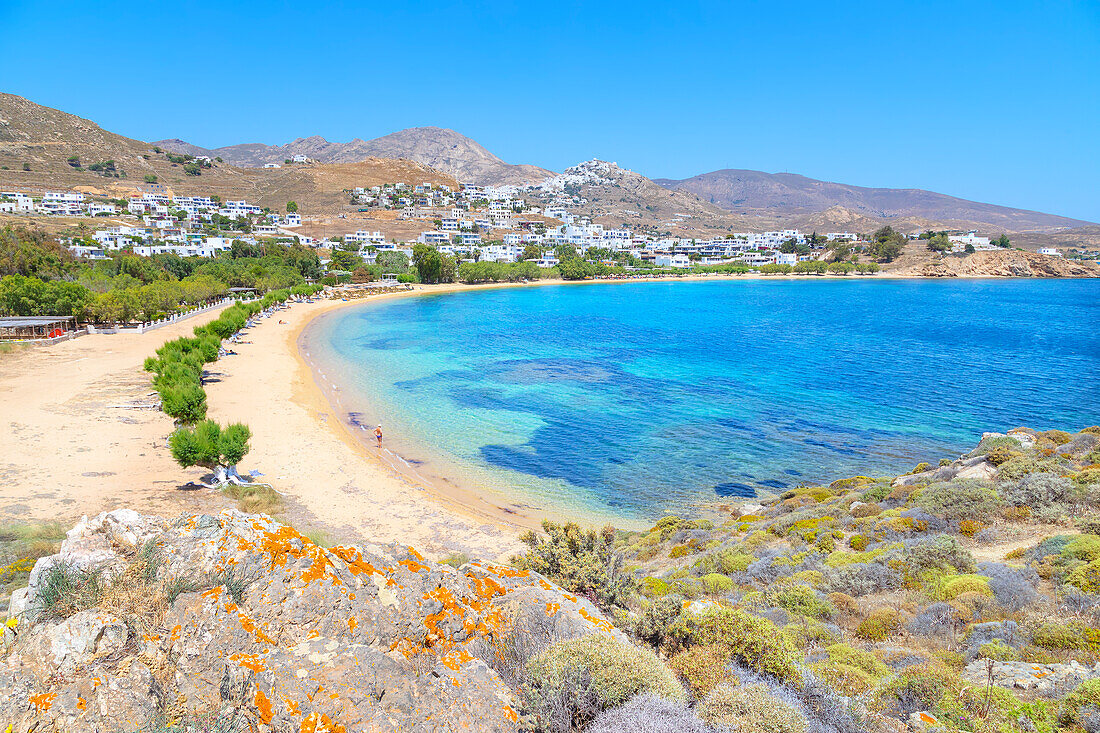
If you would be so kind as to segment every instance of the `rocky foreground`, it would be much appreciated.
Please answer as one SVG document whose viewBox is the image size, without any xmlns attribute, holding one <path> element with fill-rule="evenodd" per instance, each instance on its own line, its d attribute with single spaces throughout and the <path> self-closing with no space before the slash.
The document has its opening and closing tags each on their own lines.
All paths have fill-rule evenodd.
<svg viewBox="0 0 1100 733">
<path fill-rule="evenodd" d="M 266 517 L 230 512 L 165 520 L 120 509 L 77 524 L 60 545 L 33 545 L 34 533 L 0 526 L 0 590 L 14 589 L 0 647 L 0 721 L 10 733 L 54 731 L 176 733 L 522 730 L 599 733 L 900 733 L 904 731 L 958 731 L 962 733 L 1100 733 L 1100 426 L 1074 432 L 1020 428 L 987 435 L 965 456 L 934 456 L 900 476 L 854 476 L 823 485 L 804 485 L 757 504 L 715 506 L 709 517 L 663 517 L 645 531 L 591 530 L 548 522 L 521 538 L 528 551 L 505 566 L 460 560 L 434 564 L 405 546 L 325 547 Z"/>
<path fill-rule="evenodd" d="M 500 653 L 516 626 L 532 616 L 558 640 L 596 635 L 623 638 L 589 601 L 567 593 L 535 573 L 471 562 L 460 569 L 428 562 L 409 547 L 321 548 L 290 528 L 261 517 L 229 511 L 216 516 L 184 516 L 172 521 L 120 509 L 82 522 L 70 531 L 58 554 L 37 561 L 27 589 L 13 595 L 11 616 L 22 620 L 0 671 L 0 720 L 19 730 L 59 730 L 71 733 L 147 729 L 207 713 L 229 726 L 218 730 L 318 731 L 409 730 L 516 730 L 520 719 L 514 694 L 484 659 Z M 100 588 L 93 607 L 80 610 L 72 589 L 93 577 Z"/>
</svg>

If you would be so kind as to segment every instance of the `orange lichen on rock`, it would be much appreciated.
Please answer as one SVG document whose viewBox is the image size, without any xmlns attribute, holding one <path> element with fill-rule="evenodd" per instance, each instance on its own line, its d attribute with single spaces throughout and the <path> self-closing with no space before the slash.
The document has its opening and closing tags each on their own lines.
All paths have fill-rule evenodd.
<svg viewBox="0 0 1100 733">
<path fill-rule="evenodd" d="M 430 566 L 419 563 L 413 560 L 403 560 L 398 562 L 398 565 L 402 565 L 411 571 L 411 572 L 418 573 L 423 570 L 430 570 Z"/>
<path fill-rule="evenodd" d="M 505 705 L 502 709 L 506 717 L 512 722 L 518 722 L 518 716 L 514 709 L 510 707 L 512 706 Z"/>
<path fill-rule="evenodd" d="M 546 610 L 546 614 L 548 618 L 555 616 L 560 609 L 560 604 L 556 603 L 547 603 Z"/>
<path fill-rule="evenodd" d="M 238 663 L 242 667 L 246 668 L 254 672 L 259 672 L 264 671 L 265 667 L 261 661 L 259 655 L 254 654 L 236 653 L 229 657 L 230 660 Z"/>
<path fill-rule="evenodd" d="M 460 648 L 440 658 L 440 662 L 451 670 L 456 671 L 464 664 L 474 659 L 472 655 L 463 648 Z"/>
<path fill-rule="evenodd" d="M 261 689 L 257 688 L 254 700 L 254 703 L 260 718 L 264 724 L 270 724 L 274 716 L 271 702 Z"/>
<path fill-rule="evenodd" d="M 354 631 L 358 625 L 358 621 L 356 617 L 353 616 L 348 619 L 349 630 Z"/>
<path fill-rule="evenodd" d="M 42 693 L 35 695 L 29 697 L 28 701 L 35 706 L 37 713 L 48 711 L 52 705 L 57 696 L 57 693 L 48 692 L 50 693 Z"/>
<path fill-rule="evenodd" d="M 503 585 L 489 577 L 481 577 L 473 573 L 468 573 L 467 576 L 472 580 L 476 594 L 480 597 L 487 599 L 491 599 L 498 595 L 504 595 L 507 591 Z"/>
<path fill-rule="evenodd" d="M 78 710 L 85 711 L 87 710 L 87 701 L 82 697 L 78 695 L 77 702 L 77 706 Z"/>
<path fill-rule="evenodd" d="M 303 720 L 300 725 L 300 733 L 346 733 L 346 727 L 333 721 L 326 714 L 313 713 Z"/>
<path fill-rule="evenodd" d="M 614 630 L 613 626 L 610 622 L 592 615 L 585 608 L 581 607 L 578 611 L 580 615 L 594 625 L 603 630 L 610 632 Z"/>
<path fill-rule="evenodd" d="M 267 643 L 272 646 L 277 646 L 277 643 L 266 634 L 263 629 L 256 624 L 253 620 L 243 613 L 238 612 L 238 619 L 241 626 L 245 631 L 253 635 L 255 641 Z"/>
<path fill-rule="evenodd" d="M 349 547 L 338 546 L 329 549 L 329 551 L 344 561 L 350 571 L 354 575 L 358 575 L 363 573 L 374 574 L 379 572 L 372 564 L 363 560 L 362 552 L 353 547 Z"/>
</svg>

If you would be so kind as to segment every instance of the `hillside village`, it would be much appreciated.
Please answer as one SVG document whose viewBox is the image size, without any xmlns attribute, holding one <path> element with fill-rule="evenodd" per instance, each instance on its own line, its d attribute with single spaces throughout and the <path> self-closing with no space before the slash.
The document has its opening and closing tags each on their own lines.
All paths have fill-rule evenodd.
<svg viewBox="0 0 1100 733">
<path fill-rule="evenodd" d="M 289 201 L 284 214 L 241 200 L 223 200 L 217 195 L 173 195 L 163 186 L 148 184 L 148 190 L 122 200 L 75 191 L 44 191 L 39 195 L 17 190 L 0 192 L 0 213 L 29 217 L 84 217 L 92 219 L 86 234 L 66 238 L 69 249 L 78 257 L 94 261 L 124 250 L 140 256 L 171 254 L 183 257 L 214 257 L 231 249 L 234 240 L 253 246 L 265 239 L 297 243 L 318 249 L 351 252 L 369 266 L 377 263 L 379 253 L 393 251 L 411 258 L 415 244 L 428 245 L 458 261 L 511 263 L 530 261 L 540 268 L 555 268 L 567 252 L 582 253 L 590 261 L 636 269 L 646 267 L 685 269 L 698 266 L 739 265 L 754 268 L 773 266 L 796 267 L 800 262 L 837 261 L 842 247 L 849 253 L 867 248 L 873 240 L 871 234 L 846 231 L 808 234 L 795 229 L 759 232 L 739 232 L 703 238 L 663 235 L 604 225 L 581 213 L 588 201 L 580 192 L 584 185 L 599 185 L 600 161 L 572 168 L 537 185 L 484 186 L 468 183 L 453 189 L 445 184 L 396 182 L 347 189 L 348 202 L 361 214 L 394 213 L 397 220 L 420 232 L 415 237 L 389 237 L 381 230 L 351 229 L 350 223 L 343 234 L 316 237 L 305 234 L 312 218 Z M 1006 235 L 992 240 L 973 231 L 942 231 L 946 243 L 937 251 L 954 254 L 1005 249 L 1012 245 Z M 1065 253 L 1055 247 L 1041 247 L 1038 254 L 1059 257 Z M 916 231 L 903 234 L 907 240 L 927 239 L 929 233 Z M 1070 250 L 1070 257 L 1086 258 L 1093 253 Z M 107 227 L 98 224 L 109 219 L 116 223 Z"/>
</svg>

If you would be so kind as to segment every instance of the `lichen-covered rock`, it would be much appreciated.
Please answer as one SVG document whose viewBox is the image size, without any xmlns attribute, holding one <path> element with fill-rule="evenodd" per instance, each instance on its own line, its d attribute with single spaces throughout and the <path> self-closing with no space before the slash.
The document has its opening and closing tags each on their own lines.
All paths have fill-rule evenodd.
<svg viewBox="0 0 1100 733">
<path fill-rule="evenodd" d="M 262 517 L 228 511 L 216 516 L 185 516 L 171 522 L 121 510 L 83 521 L 69 533 L 58 555 L 40 559 L 31 576 L 20 633 L 0 667 L 0 719 L 14 724 L 14 729 L 137 730 L 156 721 L 205 714 L 243 716 L 254 729 L 274 731 L 445 730 L 513 731 L 522 713 L 513 692 L 495 668 L 495 645 L 514 628 L 540 621 L 552 639 L 573 639 L 589 634 L 620 635 L 589 601 L 567 593 L 537 574 L 489 564 L 469 563 L 458 570 L 426 561 L 409 547 L 321 548 L 292 529 Z M 97 606 L 58 619 L 39 592 L 52 567 L 61 564 L 87 572 L 106 571 L 110 580 Z"/>
</svg>

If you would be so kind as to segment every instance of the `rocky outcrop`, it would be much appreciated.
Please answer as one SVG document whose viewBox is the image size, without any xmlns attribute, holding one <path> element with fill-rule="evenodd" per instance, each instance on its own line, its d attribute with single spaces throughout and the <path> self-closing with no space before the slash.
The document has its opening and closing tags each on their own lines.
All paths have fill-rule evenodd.
<svg viewBox="0 0 1100 733">
<path fill-rule="evenodd" d="M 1040 278 L 1061 277 L 1100 277 L 1100 268 L 1093 264 L 1018 250 L 976 252 L 965 257 L 946 257 L 922 263 L 899 271 L 895 274 L 902 275 L 928 277 L 1036 277 Z"/>
<path fill-rule="evenodd" d="M 232 511 L 167 520 L 120 510 L 84 520 L 68 534 L 59 554 L 39 560 L 16 611 L 22 614 L 19 632 L 0 662 L 0 719 L 20 730 L 108 731 L 141 730 L 154 723 L 208 714 L 260 731 L 466 730 L 513 731 L 520 726 L 521 709 L 501 675 L 511 629 L 536 624 L 553 640 L 596 634 L 619 634 L 590 602 L 565 592 L 537 574 L 473 561 L 458 569 L 429 562 L 406 546 L 321 548 L 286 525 Z M 75 578 L 99 578 L 99 595 L 85 609 L 59 608 L 58 579 L 68 572 Z"/>
<path fill-rule="evenodd" d="M 1068 693 L 1084 680 L 1100 677 L 1100 663 L 1090 667 L 1076 661 L 1071 661 L 1066 663 L 1038 664 L 1020 661 L 991 661 L 983 659 L 978 659 L 969 663 L 964 670 L 962 676 L 966 681 L 979 685 L 993 684 L 1002 687 L 1020 690 L 1030 690 L 1044 696 L 1059 696 Z"/>
</svg>

